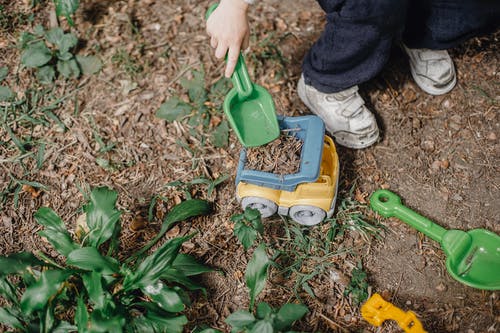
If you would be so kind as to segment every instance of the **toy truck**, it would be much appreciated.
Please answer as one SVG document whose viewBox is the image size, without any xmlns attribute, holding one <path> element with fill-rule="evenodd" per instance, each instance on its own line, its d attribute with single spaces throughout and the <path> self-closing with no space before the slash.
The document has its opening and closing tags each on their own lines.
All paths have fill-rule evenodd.
<svg viewBox="0 0 500 333">
<path fill-rule="evenodd" d="M 241 150 L 236 178 L 236 195 L 243 209 L 250 207 L 259 210 L 263 218 L 269 217 L 277 213 L 281 215 L 290 217 L 299 224 L 310 226 L 315 225 L 332 216 L 335 206 L 339 175 L 339 165 L 338 156 L 332 139 L 326 135 L 323 121 L 318 116 L 303 116 L 299 117 L 278 117 L 279 126 L 281 130 L 286 130 L 287 135 L 293 135 L 302 141 L 301 159 L 299 171 L 295 174 L 281 175 L 255 170 L 250 170 L 245 168 L 247 156 L 245 148 Z"/>
</svg>

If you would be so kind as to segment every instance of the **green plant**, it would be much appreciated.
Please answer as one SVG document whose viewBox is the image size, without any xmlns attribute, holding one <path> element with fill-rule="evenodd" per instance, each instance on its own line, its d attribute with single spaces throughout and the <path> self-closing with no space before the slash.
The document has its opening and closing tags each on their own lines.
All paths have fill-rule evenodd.
<svg viewBox="0 0 500 333">
<path fill-rule="evenodd" d="M 229 178 L 229 175 L 222 175 L 213 180 L 203 177 L 198 177 L 191 180 L 187 182 L 185 182 L 178 180 L 170 182 L 165 185 L 167 187 L 175 187 L 180 189 L 184 194 L 187 198 L 191 198 L 192 194 L 191 193 L 194 188 L 199 185 L 206 185 L 207 187 L 206 191 L 208 197 L 211 197 L 214 190 L 216 186 L 220 184 Z"/>
<path fill-rule="evenodd" d="M 368 288 L 369 286 L 367 280 L 367 275 L 362 266 L 361 262 L 359 262 L 357 267 L 354 268 L 351 273 L 351 279 L 349 284 L 344 291 L 344 296 L 352 295 L 351 296 L 354 304 L 357 306 L 363 302 L 368 298 Z"/>
<path fill-rule="evenodd" d="M 293 323 L 303 317 L 308 311 L 306 306 L 298 304 L 287 303 L 277 310 L 270 307 L 267 303 L 263 302 L 259 303 L 255 310 L 255 316 L 253 313 L 254 303 L 256 298 L 264 288 L 267 280 L 267 276 L 268 268 L 271 263 L 266 253 L 266 248 L 265 244 L 260 244 L 255 250 L 252 257 L 247 266 L 245 274 L 246 285 L 249 289 L 250 299 L 249 310 L 240 310 L 233 313 L 224 321 L 233 327 L 231 332 L 283 332 L 287 331 Z M 257 214 L 249 209 L 252 218 L 255 218 Z M 260 214 L 258 216 L 260 221 Z"/>
<path fill-rule="evenodd" d="M 228 145 L 229 129 L 227 121 L 223 119 L 221 120 L 222 113 L 221 109 L 222 101 L 229 89 L 229 80 L 225 78 L 218 81 L 208 90 L 205 87 L 205 80 L 203 71 L 192 71 L 192 79 L 182 78 L 181 83 L 182 87 L 188 91 L 189 101 L 185 101 L 178 96 L 173 96 L 164 102 L 156 112 L 156 116 L 169 122 L 180 121 L 187 123 L 190 129 L 190 135 L 200 140 L 203 144 L 206 139 L 206 133 L 209 133 L 212 144 L 216 147 L 224 147 Z"/>
<path fill-rule="evenodd" d="M 59 131 L 64 131 L 68 128 L 55 112 L 61 105 L 78 90 L 75 90 L 62 97 L 55 96 L 52 88 L 28 88 L 19 96 L 6 86 L 0 86 L 0 100 L 2 100 L 2 91 L 7 91 L 6 97 L 0 105 L 0 128 L 5 135 L 0 138 L 0 162 L 4 167 L 4 187 L 0 189 L 0 210 L 2 210 L 8 198 L 13 196 L 16 208 L 19 194 L 23 185 L 45 189 L 42 184 L 27 180 L 44 166 L 46 151 L 46 146 L 51 143 L 38 137 L 39 133 L 36 128 L 40 128 L 56 126 Z M 8 73 L 8 69 L 3 66 L 0 70 L 0 84 Z"/>
<path fill-rule="evenodd" d="M 252 246 L 256 239 L 258 234 L 263 234 L 264 228 L 261 220 L 261 216 L 259 210 L 247 207 L 243 213 L 233 215 L 230 220 L 234 222 L 234 233 L 239 240 L 242 244 L 245 250 Z"/>
<path fill-rule="evenodd" d="M 74 240 L 59 216 L 50 208 L 42 207 L 35 214 L 36 221 L 45 228 L 39 234 L 48 240 L 63 259 L 58 262 L 39 252 L 40 259 L 29 253 L 19 253 L 0 258 L 0 295 L 7 301 L 8 306 L 0 308 L 0 323 L 22 332 L 65 332 L 69 331 L 88 332 L 181 332 L 188 319 L 181 313 L 189 302 L 186 290 L 204 290 L 189 277 L 211 270 L 199 264 L 190 256 L 179 252 L 181 245 L 193 236 L 176 237 L 167 241 L 152 254 L 146 257 L 140 257 L 134 264 L 122 262 L 117 257 L 120 212 L 115 208 L 117 193 L 106 188 L 97 188 L 91 192 L 89 202 L 85 205 L 86 225 L 83 232 Z M 189 200 L 182 203 L 183 207 L 171 210 L 167 216 L 162 227 L 165 231 L 176 222 L 189 217 L 208 213 L 209 203 Z M 158 240 L 156 238 L 145 247 L 149 247 Z"/>
<path fill-rule="evenodd" d="M 270 332 L 289 332 L 291 325 L 296 321 L 302 318 L 308 311 L 307 307 L 303 305 L 290 303 L 285 304 L 279 309 L 274 309 L 266 303 L 263 302 L 258 304 L 254 315 L 252 312 L 241 310 L 231 314 L 225 321 L 227 324 L 231 325 L 232 329 L 231 332 Z"/>
<path fill-rule="evenodd" d="M 354 194 L 355 186 L 352 186 L 349 191 L 343 195 L 338 206 L 337 214 L 326 222 L 330 223 L 330 228 L 327 235 L 327 240 L 332 243 L 338 237 L 342 237 L 346 231 L 353 231 L 359 233 L 363 239 L 367 242 L 373 237 L 380 238 L 381 233 L 384 229 L 383 225 L 370 219 L 362 212 L 368 209 L 367 205 L 360 202 L 354 199 Z"/>
<path fill-rule="evenodd" d="M 57 73 L 66 78 L 76 78 L 82 74 L 92 74 L 96 73 L 101 69 L 102 65 L 101 61 L 95 56 L 87 56 L 75 55 L 74 51 L 78 41 L 77 37 L 71 32 L 66 33 L 59 27 L 52 28 L 46 31 L 40 24 L 34 28 L 33 33 L 23 32 L 19 42 L 22 50 L 21 59 L 21 64 L 25 67 L 37 69 L 37 77 L 40 82 L 46 84 L 53 82 Z"/>
<path fill-rule="evenodd" d="M 55 4 L 56 14 L 58 17 L 63 16 L 67 19 L 68 23 L 73 27 L 74 23 L 71 16 L 75 13 L 79 6 L 79 0 L 53 0 L 54 4 Z"/>
</svg>

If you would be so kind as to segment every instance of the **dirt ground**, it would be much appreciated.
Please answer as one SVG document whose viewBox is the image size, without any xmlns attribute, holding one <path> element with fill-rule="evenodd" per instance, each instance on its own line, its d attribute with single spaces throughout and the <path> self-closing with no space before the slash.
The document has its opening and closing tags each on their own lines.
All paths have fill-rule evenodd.
<svg viewBox="0 0 500 333">
<path fill-rule="evenodd" d="M 234 238 L 230 216 L 242 212 L 234 195 L 234 180 L 240 146 L 232 133 L 228 147 L 220 148 L 193 135 L 185 122 L 168 123 L 156 117 L 155 112 L 163 101 L 173 96 L 187 97 L 179 81 L 193 70 L 203 70 L 208 87 L 222 77 L 223 65 L 212 54 L 204 28 L 204 13 L 210 2 L 186 0 L 153 0 L 105 1 L 83 0 L 76 16 L 74 31 L 81 41 L 80 53 L 98 55 L 104 63 L 101 73 L 72 82 L 60 80 L 55 88 L 59 94 L 69 96 L 57 114 L 69 130 L 61 131 L 58 125 L 35 128 L 30 135 L 46 143 L 45 162 L 40 170 L 29 174 L 28 180 L 47 185 L 47 190 L 37 197 L 21 191 L 16 207 L 13 193 L 9 193 L 0 213 L 0 254 L 42 250 L 54 255 L 54 251 L 35 233 L 41 229 L 32 217 L 39 206 L 50 206 L 71 226 L 75 225 L 84 198 L 78 189 L 106 185 L 119 191 L 118 205 L 123 212 L 123 254 L 138 248 L 154 235 L 166 210 L 186 196 L 182 188 L 165 186 L 172 181 L 188 182 L 198 177 L 213 179 L 226 174 L 230 176 L 209 196 L 205 187 L 190 187 L 191 195 L 213 201 L 214 211 L 211 215 L 186 222 L 173 229 L 169 237 L 196 231 L 197 235 L 183 249 L 219 271 L 202 275 L 201 282 L 207 287 L 208 296 L 197 295 L 187 315 L 190 320 L 189 330 L 204 324 L 225 331 L 230 329 L 223 321 L 231 312 L 249 305 L 243 273 L 250 256 Z M 370 148 L 356 151 L 337 146 L 341 167 L 339 203 L 355 185 L 355 199 L 362 205 L 377 188 L 387 188 L 399 194 L 407 205 L 446 228 L 462 229 L 485 228 L 500 234 L 500 196 L 499 37 L 498 33 L 472 40 L 450 51 L 458 74 L 458 83 L 452 92 L 443 96 L 430 96 L 421 91 L 412 80 L 405 55 L 396 47 L 385 69 L 377 78 L 359 87 L 367 103 L 375 112 L 383 134 L 380 141 Z M 376 329 L 364 321 L 350 299 L 342 296 L 338 274 L 348 276 L 360 257 L 372 292 L 379 292 L 399 307 L 416 312 L 428 332 L 497 332 L 500 328 L 500 301 L 498 292 L 483 291 L 464 286 L 451 278 L 446 272 L 444 254 L 436 243 L 395 219 L 381 219 L 365 207 L 362 214 L 382 225 L 380 238 L 349 231 L 336 239 L 335 250 L 350 248 L 348 255 L 332 257 L 332 266 L 307 281 L 317 297 L 312 297 L 302 290 L 298 294 L 311 311 L 295 328 L 314 332 L 401 332 L 392 322 Z M 296 116 L 309 113 L 296 94 L 302 56 L 321 31 L 323 15 L 315 0 L 297 0 L 292 7 L 287 1 L 265 0 L 251 9 L 252 37 L 247 63 L 252 78 L 272 93 L 279 115 Z M 32 28 L 35 23 L 50 25 L 47 7 L 39 7 L 35 12 L 34 23 L 22 22 L 0 36 L 0 66 L 7 66 L 12 74 L 6 80 L 14 91 L 21 92 L 35 81 L 32 72 L 19 68 L 19 51 L 15 46 L 19 33 Z M 271 268 L 270 279 L 260 299 L 276 306 L 295 300 L 293 274 L 285 278 Z M 0 190 L 5 191 L 12 177 L 21 178 L 27 171 L 10 159 L 19 152 L 2 148 L 0 152 Z M 132 232 L 128 226 L 136 216 L 146 214 L 151 198 L 160 194 L 169 200 L 158 205 L 156 219 L 141 232 Z M 292 224 L 276 217 L 266 221 L 265 241 L 286 248 L 286 227 Z M 7 9 L 30 12 L 25 4 L 0 1 Z M 324 224 L 307 233 L 320 237 L 328 231 L 329 225 Z M 96 139 L 96 131 L 105 143 L 114 143 L 114 148 L 104 152 Z M 33 169 L 36 162 L 27 160 L 26 168 Z M 0 139 L 8 137 L 1 128 Z"/>
</svg>

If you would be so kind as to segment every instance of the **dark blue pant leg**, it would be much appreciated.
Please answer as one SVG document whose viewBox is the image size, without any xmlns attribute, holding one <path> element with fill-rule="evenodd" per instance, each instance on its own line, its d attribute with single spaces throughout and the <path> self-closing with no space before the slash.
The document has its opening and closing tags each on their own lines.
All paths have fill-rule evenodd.
<svg viewBox="0 0 500 333">
<path fill-rule="evenodd" d="M 469 38 L 493 31 L 499 27 L 500 19 L 500 0 L 414 0 L 410 1 L 405 32 L 403 36 L 405 44 L 411 48 L 445 49 L 457 46 Z"/>
<path fill-rule="evenodd" d="M 306 55 L 303 65 L 303 71 L 306 83 L 325 93 L 337 92 L 367 81 L 379 73 L 389 57 L 391 46 L 395 38 L 400 38 L 403 30 L 406 17 L 407 0 L 317 0 L 326 13 L 327 23 L 325 29 L 319 38 Z"/>
</svg>

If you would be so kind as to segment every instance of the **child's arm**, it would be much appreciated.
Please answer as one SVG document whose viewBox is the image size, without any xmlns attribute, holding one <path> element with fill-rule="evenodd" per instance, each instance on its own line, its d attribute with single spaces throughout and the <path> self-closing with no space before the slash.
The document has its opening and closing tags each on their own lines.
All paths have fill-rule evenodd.
<svg viewBox="0 0 500 333">
<path fill-rule="evenodd" d="M 225 72 L 225 77 L 230 77 L 234 70 L 241 49 L 248 47 L 249 37 L 249 27 L 247 15 L 248 5 L 251 1 L 239 0 L 221 0 L 219 5 L 207 20 L 206 29 L 207 33 L 211 38 L 210 44 L 215 50 L 215 56 L 220 59 L 224 57 L 227 52 L 227 62 Z"/>
</svg>

